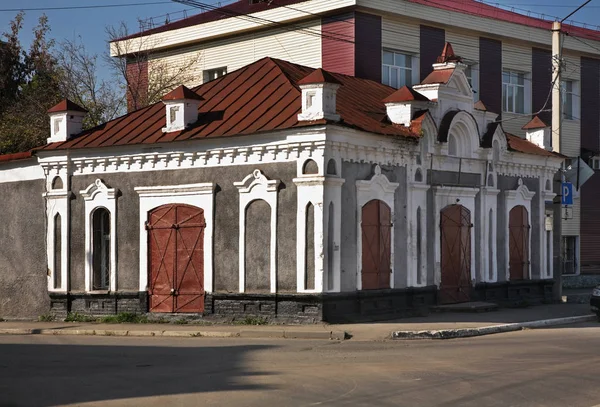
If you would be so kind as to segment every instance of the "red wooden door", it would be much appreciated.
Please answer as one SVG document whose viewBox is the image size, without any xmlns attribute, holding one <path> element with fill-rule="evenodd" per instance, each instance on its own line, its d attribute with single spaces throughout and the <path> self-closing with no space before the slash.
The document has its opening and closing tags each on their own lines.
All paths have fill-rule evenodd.
<svg viewBox="0 0 600 407">
<path fill-rule="evenodd" d="M 440 303 L 445 304 L 465 302 L 470 300 L 471 277 L 471 215 L 468 209 L 460 205 L 452 205 L 445 208 L 441 211 L 441 270 Z"/>
<path fill-rule="evenodd" d="M 203 242 L 205 223 L 203 209 L 187 205 L 172 204 L 160 207 L 150 212 L 146 227 L 148 231 L 149 245 L 149 276 L 150 312 L 165 312 L 200 313 L 204 311 L 204 273 Z"/>
<path fill-rule="evenodd" d="M 383 289 L 390 288 L 391 264 L 391 210 L 384 202 L 377 200 L 372 200 L 363 206 L 361 227 L 362 231 L 362 290 L 377 289 Z"/>
<path fill-rule="evenodd" d="M 523 206 L 515 206 L 509 213 L 509 253 L 510 257 L 509 264 L 510 280 L 520 280 L 527 279 L 529 274 L 529 236 L 530 228 L 527 209 Z"/>
</svg>

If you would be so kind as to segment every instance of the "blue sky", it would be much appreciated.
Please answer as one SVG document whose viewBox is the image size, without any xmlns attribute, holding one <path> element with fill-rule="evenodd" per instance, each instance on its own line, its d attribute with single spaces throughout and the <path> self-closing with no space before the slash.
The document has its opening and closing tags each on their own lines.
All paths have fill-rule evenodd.
<svg viewBox="0 0 600 407">
<path fill-rule="evenodd" d="M 188 15 L 195 13 L 199 10 L 166 0 L 1 0 L 0 5 L 0 32 L 5 32 L 11 19 L 16 15 L 17 11 L 3 11 L 9 9 L 27 9 L 38 8 L 107 5 L 136 3 L 162 3 L 149 5 L 140 5 L 128 7 L 115 7 L 84 9 L 33 11 L 26 11 L 26 18 L 22 38 L 23 44 L 28 44 L 31 39 L 31 29 L 36 23 L 40 15 L 44 13 L 48 16 L 52 29 L 51 36 L 58 41 L 66 38 L 75 39 L 80 36 L 89 52 L 100 54 L 108 52 L 105 30 L 106 25 L 117 25 L 124 20 L 133 31 L 138 27 L 138 18 L 146 18 L 153 17 L 154 22 L 164 22 L 167 13 L 173 18 L 182 18 L 182 10 L 188 10 Z M 495 0 L 492 2 L 554 16 L 564 17 L 584 2 L 584 0 Z M 590 4 L 575 15 L 573 19 L 589 24 L 600 24 L 600 0 L 593 0 Z M 216 0 L 204 0 L 205 3 L 218 4 Z"/>
</svg>

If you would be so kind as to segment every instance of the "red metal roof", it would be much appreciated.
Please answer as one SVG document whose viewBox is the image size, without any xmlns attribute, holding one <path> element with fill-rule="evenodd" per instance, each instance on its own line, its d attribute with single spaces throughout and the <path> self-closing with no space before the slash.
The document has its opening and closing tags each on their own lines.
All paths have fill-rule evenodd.
<svg viewBox="0 0 600 407">
<path fill-rule="evenodd" d="M 546 123 L 543 122 L 538 116 L 534 116 L 532 120 L 522 127 L 523 130 L 533 129 L 537 129 L 549 127 Z"/>
<path fill-rule="evenodd" d="M 338 80 L 333 77 L 330 73 L 321 68 L 318 68 L 310 74 L 296 83 L 299 85 L 320 84 L 322 83 L 341 84 Z"/>
<path fill-rule="evenodd" d="M 121 40 L 159 33 L 183 28 L 237 16 L 242 16 L 262 11 L 304 2 L 309 0 L 279 0 L 275 2 L 262 2 L 250 5 L 248 0 L 241 0 L 217 9 L 205 12 L 171 23 L 119 39 Z M 528 26 L 547 30 L 551 29 L 552 21 L 531 17 L 473 0 L 407 0 L 407 1 L 435 8 L 446 10 Z M 571 25 L 563 24 L 563 30 L 573 35 L 587 39 L 600 40 L 600 31 Z"/>
<path fill-rule="evenodd" d="M 31 151 L 26 151 L 28 152 L 23 152 L 8 154 L 0 155 L 0 162 L 8 162 L 22 160 L 31 158 L 33 156 L 33 152 Z"/>
<path fill-rule="evenodd" d="M 527 154 L 556 157 L 562 157 L 561 155 L 544 149 L 526 140 L 512 134 L 506 133 L 507 142 L 509 150 Z"/>
<path fill-rule="evenodd" d="M 474 105 L 474 109 L 482 111 L 487 111 L 487 108 L 481 100 L 478 100 Z"/>
<path fill-rule="evenodd" d="M 383 100 L 383 103 L 400 103 L 410 101 L 429 101 L 429 99 L 423 95 L 408 86 L 404 86 L 397 91 Z"/>
<path fill-rule="evenodd" d="M 461 57 L 456 55 L 451 44 L 448 42 L 446 42 L 443 50 L 441 56 L 438 57 L 436 62 L 438 63 L 457 62 L 461 62 L 462 58 Z"/>
<path fill-rule="evenodd" d="M 431 7 L 497 20 L 538 28 L 546 30 L 551 30 L 553 21 L 536 18 L 510 11 L 474 0 L 407 0 L 407 1 Z M 600 31 L 590 29 L 566 24 L 562 24 L 562 30 L 572 35 L 584 38 L 596 40 L 600 40 Z"/>
<path fill-rule="evenodd" d="M 87 113 L 88 111 L 75 103 L 67 99 L 64 99 L 56 105 L 48 110 L 48 113 L 58 113 L 70 111 L 75 111 Z"/>
<path fill-rule="evenodd" d="M 428 75 L 421 83 L 421 85 L 432 84 L 447 84 L 451 77 L 454 72 L 455 68 L 449 68 L 443 69 L 435 70 Z"/>
<path fill-rule="evenodd" d="M 205 100 L 199 107 L 198 122 L 185 130 L 167 133 L 161 131 L 166 124 L 166 109 L 162 102 L 144 108 L 82 133 L 69 141 L 52 143 L 37 150 L 73 149 L 156 143 L 244 135 L 250 136 L 256 133 L 302 127 L 327 122 L 298 122 L 297 116 L 301 111 L 301 92 L 298 86 L 299 81 L 315 71 L 314 69 L 271 58 L 264 58 L 252 64 L 193 89 L 195 93 L 203 95 Z M 337 92 L 337 112 L 341 117 L 340 125 L 378 134 L 414 138 L 420 137 L 405 127 L 391 124 L 387 119 L 386 108 L 382 101 L 396 90 L 380 83 L 339 74 L 330 74 L 342 85 Z"/>
<path fill-rule="evenodd" d="M 191 100 L 203 100 L 202 96 L 191 90 L 183 85 L 181 85 L 175 89 L 167 94 L 162 98 L 163 101 L 184 100 L 186 99 Z"/>
</svg>

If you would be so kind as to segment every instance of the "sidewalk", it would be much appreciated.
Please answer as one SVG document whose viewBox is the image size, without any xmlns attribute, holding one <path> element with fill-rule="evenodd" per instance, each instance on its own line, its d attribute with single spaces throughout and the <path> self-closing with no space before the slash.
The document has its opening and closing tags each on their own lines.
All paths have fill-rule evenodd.
<svg viewBox="0 0 600 407">
<path fill-rule="evenodd" d="M 526 308 L 508 309 L 485 313 L 433 313 L 426 317 L 410 318 L 371 323 L 349 324 L 281 325 L 264 325 L 260 326 L 242 325 L 206 325 L 148 324 L 112 324 L 49 322 L 0 322 L 0 334 L 27 335 L 37 334 L 60 335 L 145 336 L 184 337 L 218 337 L 316 339 L 342 340 L 347 339 L 366 341 L 392 339 L 445 339 L 451 337 L 461 337 L 513 331 L 529 327 L 555 326 L 590 321 L 594 321 L 596 317 L 590 313 L 588 304 L 563 304 L 543 305 Z"/>
</svg>

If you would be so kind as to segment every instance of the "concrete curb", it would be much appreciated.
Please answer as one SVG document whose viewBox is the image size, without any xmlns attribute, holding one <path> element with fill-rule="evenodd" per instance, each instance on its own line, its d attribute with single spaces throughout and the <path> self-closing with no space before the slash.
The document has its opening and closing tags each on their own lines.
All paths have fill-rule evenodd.
<svg viewBox="0 0 600 407">
<path fill-rule="evenodd" d="M 534 321 L 499 325 L 476 328 L 465 328 L 438 330 L 410 331 L 392 331 L 391 338 L 397 340 L 437 339 L 445 339 L 464 338 L 517 331 L 521 330 L 571 324 L 594 321 L 596 320 L 597 316 L 593 314 L 589 315 L 560 318 Z"/>
<path fill-rule="evenodd" d="M 333 331 L 309 332 L 298 330 L 271 330 L 267 331 L 263 330 L 243 330 L 238 332 L 232 331 L 180 331 L 158 330 L 154 331 L 144 330 L 122 330 L 116 329 L 112 330 L 100 329 L 96 330 L 92 329 L 47 329 L 25 328 L 12 328 L 8 329 L 0 329 L 0 335 L 61 335 L 106 336 L 131 337 L 180 337 L 193 338 L 197 337 L 218 338 L 230 338 L 234 337 L 249 338 L 309 339 L 336 340 L 346 340 L 349 336 L 345 331 Z"/>
</svg>

